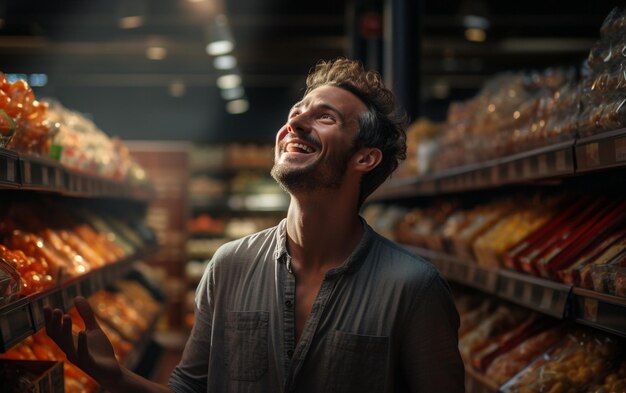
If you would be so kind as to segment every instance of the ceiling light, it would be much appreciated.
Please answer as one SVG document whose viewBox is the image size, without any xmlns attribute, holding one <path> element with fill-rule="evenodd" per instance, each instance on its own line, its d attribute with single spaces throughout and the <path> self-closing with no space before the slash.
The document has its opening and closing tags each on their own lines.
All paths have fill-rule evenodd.
<svg viewBox="0 0 626 393">
<path fill-rule="evenodd" d="M 240 76 L 236 74 L 229 74 L 218 77 L 216 82 L 218 87 L 221 89 L 229 89 L 234 88 L 240 86 L 242 81 Z"/>
<path fill-rule="evenodd" d="M 207 43 L 206 50 L 209 55 L 216 56 L 227 54 L 234 49 L 234 41 L 228 25 L 228 21 L 225 15 L 220 14 L 216 16 L 206 30 L 207 38 Z"/>
<path fill-rule="evenodd" d="M 228 113 L 233 114 L 239 114 L 243 113 L 247 111 L 249 107 L 249 102 L 245 99 L 237 99 L 239 100 L 229 101 L 226 105 L 226 109 Z"/>
<path fill-rule="evenodd" d="M 183 82 L 179 80 L 176 80 L 171 82 L 168 88 L 169 94 L 174 97 L 182 97 L 186 92 L 186 86 Z"/>
<path fill-rule="evenodd" d="M 215 57 L 213 61 L 214 68 L 220 70 L 226 70 L 235 68 L 237 64 L 237 61 L 235 57 L 231 55 L 223 55 L 221 56 Z"/>
<path fill-rule="evenodd" d="M 243 87 L 239 86 L 236 87 L 227 89 L 225 89 L 221 90 L 221 95 L 223 99 L 228 101 L 238 99 L 244 96 L 244 91 Z"/>
<path fill-rule="evenodd" d="M 167 56 L 167 52 L 166 48 L 157 46 L 152 46 L 148 48 L 147 47 L 146 54 L 147 58 L 153 60 L 162 60 Z"/>
<path fill-rule="evenodd" d="M 468 41 L 475 42 L 484 42 L 486 39 L 486 33 L 484 30 L 477 28 L 467 28 L 465 31 L 465 37 Z"/>
<path fill-rule="evenodd" d="M 222 55 L 226 54 L 230 52 L 234 49 L 234 44 L 227 40 L 219 40 L 221 41 L 216 41 L 209 43 L 206 47 L 206 51 L 209 55 L 216 56 Z"/>
<path fill-rule="evenodd" d="M 124 16 L 126 17 L 121 17 L 119 20 L 119 27 L 125 29 L 130 29 L 137 28 L 143 25 L 144 21 L 144 20 L 143 16 Z"/>
<path fill-rule="evenodd" d="M 119 16 L 118 23 L 120 28 L 129 29 L 138 28 L 144 24 L 146 12 L 146 4 L 144 0 L 119 0 L 117 6 L 118 18 Z"/>
</svg>

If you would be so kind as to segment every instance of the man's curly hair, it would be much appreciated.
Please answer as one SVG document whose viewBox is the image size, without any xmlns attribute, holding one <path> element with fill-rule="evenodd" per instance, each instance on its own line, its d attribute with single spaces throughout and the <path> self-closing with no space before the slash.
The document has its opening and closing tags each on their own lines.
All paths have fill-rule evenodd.
<svg viewBox="0 0 626 393">
<path fill-rule="evenodd" d="M 395 98 L 392 92 L 384 86 L 381 75 L 374 71 L 366 71 L 360 62 L 343 58 L 330 61 L 321 61 L 312 69 L 307 78 L 305 95 L 320 86 L 329 85 L 338 87 L 347 90 L 359 98 L 367 106 L 368 111 L 359 118 L 359 129 L 353 144 L 354 151 L 362 147 L 372 147 L 380 149 L 382 153 L 382 159 L 378 166 L 362 177 L 361 184 L 359 206 L 363 203 L 367 197 L 381 185 L 398 166 L 399 162 L 406 158 L 406 135 L 405 131 L 407 123 L 406 115 L 398 111 L 395 106 Z"/>
</svg>

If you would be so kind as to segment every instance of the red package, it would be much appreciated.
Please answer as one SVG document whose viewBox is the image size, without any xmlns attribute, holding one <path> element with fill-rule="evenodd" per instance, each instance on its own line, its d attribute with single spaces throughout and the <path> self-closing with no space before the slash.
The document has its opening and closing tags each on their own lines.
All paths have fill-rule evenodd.
<svg viewBox="0 0 626 393">
<path fill-rule="evenodd" d="M 553 279 L 558 277 L 557 271 L 566 268 L 576 259 L 578 255 L 599 238 L 615 229 L 619 226 L 623 224 L 626 217 L 626 201 L 609 203 L 604 207 L 587 222 L 578 228 L 566 239 L 564 239 L 558 244 L 546 255 L 536 261 L 536 267 L 543 277 Z"/>
<path fill-rule="evenodd" d="M 495 358 L 507 352 L 529 337 L 543 330 L 547 327 L 547 320 L 539 318 L 535 313 L 531 317 L 525 320 L 510 330 L 498 336 L 481 349 L 471 356 L 472 364 L 481 371 L 485 371 Z"/>
<path fill-rule="evenodd" d="M 576 201 L 559 213 L 538 229 L 530 234 L 504 255 L 504 265 L 509 268 L 520 271 L 523 270 L 519 260 L 522 256 L 536 248 L 541 243 L 545 240 L 548 235 L 554 233 L 561 224 L 575 214 L 584 206 L 590 203 L 589 198 L 583 198 Z"/>
<path fill-rule="evenodd" d="M 603 198 L 592 201 L 592 202 L 582 206 L 582 210 L 575 211 L 556 227 L 551 231 L 543 231 L 544 235 L 542 239 L 531 247 L 529 247 L 528 251 L 518 257 L 519 264 L 523 271 L 535 275 L 541 275 L 535 264 L 536 261 L 552 252 L 559 244 L 570 238 L 572 234 L 579 226 L 591 220 L 593 216 L 597 215 L 598 209 L 602 209 L 602 205 L 606 207 L 606 200 Z"/>
</svg>

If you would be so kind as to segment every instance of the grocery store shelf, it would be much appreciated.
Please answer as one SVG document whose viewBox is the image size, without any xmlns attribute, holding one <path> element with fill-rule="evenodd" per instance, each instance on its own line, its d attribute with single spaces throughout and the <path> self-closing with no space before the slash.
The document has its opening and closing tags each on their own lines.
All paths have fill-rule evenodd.
<svg viewBox="0 0 626 393">
<path fill-rule="evenodd" d="M 113 264 L 110 264 L 65 282 L 60 285 L 28 297 L 22 298 L 0 308 L 0 352 L 5 352 L 21 340 L 33 334 L 44 326 L 43 308 L 46 306 L 68 310 L 74 306 L 73 300 L 75 296 L 82 296 L 87 297 L 126 275 L 135 261 L 149 254 L 153 250 L 144 250 Z"/>
<path fill-rule="evenodd" d="M 577 168 L 577 172 L 583 172 L 606 169 L 619 166 L 626 166 L 626 129 L 621 129 L 583 138 L 577 141 L 575 149 Z"/>
<path fill-rule="evenodd" d="M 573 140 L 497 159 L 450 169 L 421 177 L 393 179 L 389 181 L 372 195 L 371 201 L 375 201 L 412 196 L 429 196 L 442 193 L 476 190 L 529 181 L 572 175 L 575 173 L 574 140 Z"/>
<path fill-rule="evenodd" d="M 576 322 L 615 334 L 626 337 L 626 298 L 609 295 L 548 280 L 513 271 L 502 269 L 498 270 L 490 269 L 462 261 L 455 257 L 444 253 L 407 245 L 401 245 L 406 249 L 432 262 L 448 280 L 478 289 L 482 291 L 533 310 L 561 319 L 573 318 Z"/>
<path fill-rule="evenodd" d="M 119 198 L 143 201 L 153 198 L 154 190 L 147 184 L 134 184 L 81 173 L 64 167 L 52 159 L 13 152 L 5 149 L 0 149 L 0 188 L 9 189 L 17 189 L 41 191 L 71 196 L 90 198 Z"/>
<path fill-rule="evenodd" d="M 497 159 L 450 169 L 419 177 L 391 179 L 371 196 L 370 201 L 374 202 L 397 198 L 416 196 L 430 196 L 441 193 L 458 192 L 483 189 L 516 183 L 567 176 L 617 167 L 626 166 L 626 128 L 569 141 Z"/>
<path fill-rule="evenodd" d="M 577 322 L 586 325 L 625 337 L 626 337 L 626 298 L 617 297 L 580 288 L 574 288 L 573 293 L 574 304 L 573 311 L 573 315 Z"/>
<path fill-rule="evenodd" d="M 11 151 L 4 149 L 0 149 L 0 187 L 5 188 L 19 188 L 19 163 L 17 154 Z"/>
<path fill-rule="evenodd" d="M 450 169 L 419 177 L 392 179 L 373 194 L 369 201 L 375 202 L 390 199 L 417 196 L 430 196 L 441 193 L 476 190 L 529 181 L 561 177 L 582 173 L 626 166 L 626 129 L 619 129 L 561 143 L 497 159 Z"/>
<path fill-rule="evenodd" d="M 412 246 L 403 245 L 403 247 L 433 263 L 446 278 L 451 280 L 480 290 L 487 293 L 496 294 L 498 287 L 498 271 L 480 266 L 474 263 L 468 263 L 448 254 L 433 251 Z"/>
<path fill-rule="evenodd" d="M 562 319 L 568 316 L 568 309 L 570 294 L 573 286 L 559 283 L 516 272 L 504 270 L 500 270 L 498 273 L 499 278 L 498 291 L 497 295 L 502 298 L 518 304 L 530 309 Z"/>
<path fill-rule="evenodd" d="M 512 271 L 499 269 L 492 269 L 480 266 L 474 263 L 462 261 L 455 257 L 447 254 L 411 246 L 403 245 L 408 250 L 432 262 L 448 280 L 478 289 L 483 292 L 495 295 L 501 298 L 545 314 L 561 319 L 568 318 L 572 286 L 559 283 Z"/>
</svg>

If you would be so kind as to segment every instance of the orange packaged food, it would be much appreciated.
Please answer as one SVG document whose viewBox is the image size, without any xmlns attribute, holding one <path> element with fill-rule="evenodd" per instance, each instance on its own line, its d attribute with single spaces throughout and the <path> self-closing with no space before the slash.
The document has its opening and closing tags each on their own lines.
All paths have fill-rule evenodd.
<svg viewBox="0 0 626 393">
<path fill-rule="evenodd" d="M 623 346 L 619 340 L 599 333 L 581 329 L 569 335 L 551 350 L 506 384 L 500 389 L 505 393 L 556 392 L 577 392 L 582 391 L 602 380 L 611 368 L 612 363 L 621 353 Z"/>
<path fill-rule="evenodd" d="M 501 355 L 494 359 L 487 369 L 485 375 L 499 386 L 503 384 L 531 363 L 533 360 L 546 351 L 562 338 L 563 331 L 561 327 L 554 327 L 537 334 L 527 339 L 507 353 Z"/>
</svg>

